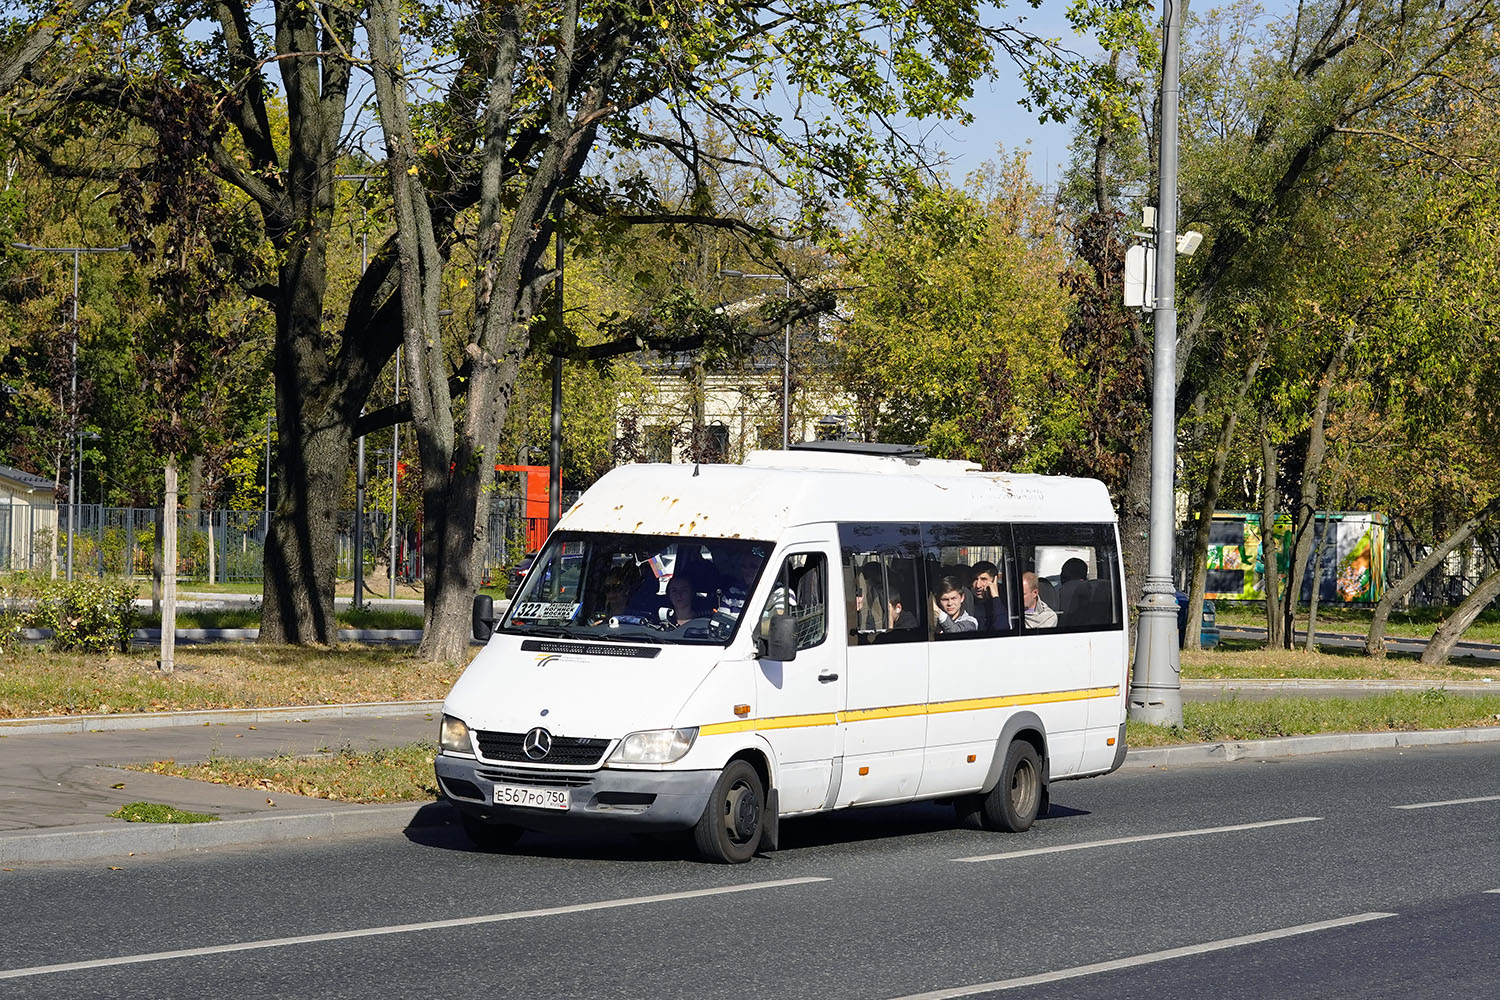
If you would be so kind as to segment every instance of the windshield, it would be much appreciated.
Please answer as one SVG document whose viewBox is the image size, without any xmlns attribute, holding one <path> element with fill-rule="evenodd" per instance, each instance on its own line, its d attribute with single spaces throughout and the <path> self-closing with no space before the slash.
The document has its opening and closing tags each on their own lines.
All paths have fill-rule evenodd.
<svg viewBox="0 0 1500 1000">
<path fill-rule="evenodd" d="M 773 547 L 770 543 L 740 539 L 685 539 L 680 537 L 586 532 L 558 532 L 548 541 L 507 612 L 500 628 L 515 634 L 664 643 L 726 645 L 732 640 L 751 592 Z"/>
</svg>

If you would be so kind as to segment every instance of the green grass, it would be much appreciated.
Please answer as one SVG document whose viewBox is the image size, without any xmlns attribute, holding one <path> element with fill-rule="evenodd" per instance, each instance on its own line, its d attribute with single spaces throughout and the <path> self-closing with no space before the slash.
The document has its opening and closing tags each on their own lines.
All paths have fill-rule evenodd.
<svg viewBox="0 0 1500 1000">
<path fill-rule="evenodd" d="M 218 815 L 187 811 L 163 804 L 142 802 L 134 802 L 123 806 L 114 812 L 109 814 L 109 818 L 117 818 L 132 822 L 176 824 L 211 822 L 220 819 Z"/>
<path fill-rule="evenodd" d="M 1331 680 L 1418 680 L 1435 682 L 1480 681 L 1487 677 L 1500 684 L 1500 663 L 1455 657 L 1447 666 L 1425 666 L 1412 654 L 1391 654 L 1379 659 L 1367 657 L 1362 650 L 1325 647 L 1310 653 L 1303 650 L 1268 649 L 1256 641 L 1223 640 L 1218 648 L 1198 651 L 1184 650 L 1181 654 L 1182 676 L 1186 679 L 1273 679 L 1296 678 Z"/>
<path fill-rule="evenodd" d="M 1340 698 L 1317 699 L 1279 698 L 1260 701 L 1227 700 L 1210 702 L 1190 702 L 1183 705 L 1184 722 L 1180 727 L 1167 727 L 1127 722 L 1127 746 L 1136 747 L 1245 740 L 1324 733 L 1407 731 L 1495 726 L 1500 723 L 1500 695 L 1476 697 L 1454 694 L 1437 686 L 1420 692 L 1382 694 L 1358 699 Z"/>
<path fill-rule="evenodd" d="M 41 647 L 13 647 L 0 656 L 0 719 L 93 714 L 440 699 L 445 696 L 465 664 L 429 664 L 417 659 L 414 650 L 347 644 L 329 647 L 266 646 L 243 643 L 177 647 L 177 671 L 166 676 L 154 667 L 158 651 L 153 648 L 109 655 L 55 652 Z"/>
<path fill-rule="evenodd" d="M 367 752 L 356 752 L 346 747 L 331 753 L 298 757 L 284 756 L 256 759 L 215 758 L 203 764 L 183 765 L 170 760 L 139 766 L 133 769 L 283 794 L 288 794 L 362 803 L 432 800 L 438 795 L 432 767 L 437 745 L 425 742 Z"/>
</svg>

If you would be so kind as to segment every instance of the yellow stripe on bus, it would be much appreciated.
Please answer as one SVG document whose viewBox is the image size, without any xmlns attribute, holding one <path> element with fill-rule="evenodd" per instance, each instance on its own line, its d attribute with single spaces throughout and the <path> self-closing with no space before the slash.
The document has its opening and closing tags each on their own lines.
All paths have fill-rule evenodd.
<svg viewBox="0 0 1500 1000">
<path fill-rule="evenodd" d="M 944 702 L 852 709 L 837 713 L 825 713 L 740 720 L 700 726 L 700 734 L 709 735 L 761 730 L 797 728 L 907 717 L 1030 705 L 1059 703 L 1117 696 L 1121 688 L 1117 686 L 958 700 Z"/>
</svg>

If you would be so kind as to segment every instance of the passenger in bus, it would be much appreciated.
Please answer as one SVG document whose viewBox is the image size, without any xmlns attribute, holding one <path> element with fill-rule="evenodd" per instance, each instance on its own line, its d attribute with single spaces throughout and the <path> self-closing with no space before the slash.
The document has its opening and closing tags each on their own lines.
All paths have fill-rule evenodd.
<svg viewBox="0 0 1500 1000">
<path fill-rule="evenodd" d="M 876 562 L 867 562 L 860 566 L 855 586 L 855 632 L 867 633 L 885 631 L 894 619 L 887 617 L 888 609 L 880 565 Z"/>
<path fill-rule="evenodd" d="M 1082 616 L 1075 617 L 1075 612 L 1080 612 L 1087 606 L 1090 589 L 1090 585 L 1087 580 L 1088 570 L 1087 563 L 1082 559 L 1073 556 L 1063 563 L 1060 573 L 1060 582 L 1057 590 L 1055 608 L 1070 626 L 1082 623 Z"/>
<path fill-rule="evenodd" d="M 882 630 L 869 641 L 879 644 L 910 641 L 922 638 L 918 630 L 920 624 L 914 612 L 907 608 L 903 595 L 906 591 L 900 583 L 893 582 L 889 599 L 885 605 L 890 627 Z"/>
<path fill-rule="evenodd" d="M 673 624 L 680 625 L 695 618 L 706 616 L 712 610 L 707 599 L 703 594 L 698 578 L 701 573 L 696 566 L 690 564 L 677 567 L 668 584 L 666 595 Z"/>
<path fill-rule="evenodd" d="M 978 630 L 982 632 L 992 632 L 1005 631 L 1009 625 L 1006 603 L 1000 596 L 998 569 L 994 563 L 987 561 L 979 561 L 972 567 L 973 613 L 978 622 Z"/>
<path fill-rule="evenodd" d="M 965 596 L 963 583 L 959 577 L 949 575 L 942 578 L 935 592 L 934 607 L 934 620 L 937 630 L 941 633 L 950 633 L 975 632 L 979 628 L 977 619 L 965 609 Z"/>
<path fill-rule="evenodd" d="M 1041 598 L 1038 588 L 1038 577 L 1035 572 L 1027 571 L 1022 576 L 1022 585 L 1025 625 L 1028 629 L 1056 627 L 1058 621 L 1057 614 Z"/>
</svg>

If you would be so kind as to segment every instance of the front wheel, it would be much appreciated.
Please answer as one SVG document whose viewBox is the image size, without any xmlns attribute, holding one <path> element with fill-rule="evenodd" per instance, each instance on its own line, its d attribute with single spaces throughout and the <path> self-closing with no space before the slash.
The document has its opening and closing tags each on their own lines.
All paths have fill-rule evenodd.
<svg viewBox="0 0 1500 1000">
<path fill-rule="evenodd" d="M 991 829 L 1018 833 L 1026 831 L 1038 816 L 1044 794 L 1040 759 L 1035 748 L 1025 740 L 1017 739 L 1008 746 L 998 785 L 983 799 L 982 812 L 985 825 Z"/>
<path fill-rule="evenodd" d="M 713 788 L 704 812 L 694 828 L 694 837 L 697 848 L 706 859 L 714 862 L 734 864 L 747 862 L 758 849 L 764 827 L 764 788 L 758 772 L 744 760 L 734 760 L 727 765 Z"/>
</svg>

